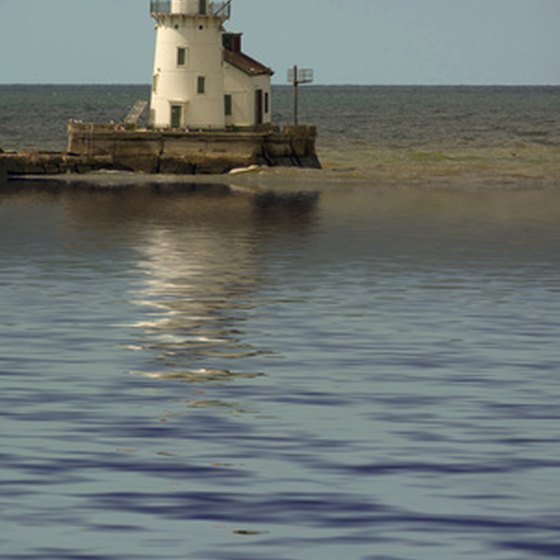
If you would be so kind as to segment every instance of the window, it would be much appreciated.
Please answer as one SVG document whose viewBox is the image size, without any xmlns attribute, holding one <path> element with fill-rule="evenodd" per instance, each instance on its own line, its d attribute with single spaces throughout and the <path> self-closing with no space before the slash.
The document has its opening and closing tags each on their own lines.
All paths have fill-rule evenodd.
<svg viewBox="0 0 560 560">
<path fill-rule="evenodd" d="M 157 95 L 157 91 L 159 75 L 158 74 L 154 74 L 153 76 L 152 87 L 152 92 Z"/>
<path fill-rule="evenodd" d="M 199 0 L 199 15 L 207 15 L 207 0 Z"/>
<path fill-rule="evenodd" d="M 225 116 L 231 116 L 233 113 L 233 104 L 232 95 L 227 93 L 224 97 Z"/>
<path fill-rule="evenodd" d="M 177 50 L 177 65 L 180 66 L 185 66 L 186 64 L 186 48 L 180 47 Z"/>
<path fill-rule="evenodd" d="M 204 94 L 205 92 L 205 77 L 203 76 L 198 76 L 197 81 L 197 93 L 200 94 Z"/>
<path fill-rule="evenodd" d="M 270 110 L 270 96 L 268 92 L 265 93 L 264 102 L 264 110 L 265 114 L 268 114 Z"/>
</svg>

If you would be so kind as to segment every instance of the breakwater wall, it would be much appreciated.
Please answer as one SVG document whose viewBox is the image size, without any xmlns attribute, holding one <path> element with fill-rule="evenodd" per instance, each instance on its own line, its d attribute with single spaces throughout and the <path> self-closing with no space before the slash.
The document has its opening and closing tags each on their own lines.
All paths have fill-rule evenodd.
<svg viewBox="0 0 560 560">
<path fill-rule="evenodd" d="M 0 170 L 3 163 L 8 175 L 75 173 L 83 173 L 102 170 L 118 170 L 148 173 L 183 174 L 221 174 L 236 168 L 254 165 L 320 168 L 320 163 L 315 150 L 316 128 L 311 126 L 269 127 L 263 130 L 239 131 L 196 131 L 192 132 L 167 130 L 127 130 L 121 126 L 70 122 L 68 126 L 68 147 L 65 153 L 39 152 L 0 153 Z"/>
</svg>

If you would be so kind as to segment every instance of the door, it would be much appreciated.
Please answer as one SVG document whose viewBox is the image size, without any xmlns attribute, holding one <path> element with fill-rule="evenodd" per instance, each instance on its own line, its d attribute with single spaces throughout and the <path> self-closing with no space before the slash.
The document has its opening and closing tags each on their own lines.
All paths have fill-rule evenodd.
<svg viewBox="0 0 560 560">
<path fill-rule="evenodd" d="M 263 124 L 263 110 L 264 106 L 263 99 L 263 90 L 259 89 L 255 91 L 255 125 L 259 125 Z"/>
<path fill-rule="evenodd" d="M 183 117 L 183 110 L 182 106 L 178 105 L 171 105 L 171 128 L 177 129 L 182 127 Z"/>
</svg>

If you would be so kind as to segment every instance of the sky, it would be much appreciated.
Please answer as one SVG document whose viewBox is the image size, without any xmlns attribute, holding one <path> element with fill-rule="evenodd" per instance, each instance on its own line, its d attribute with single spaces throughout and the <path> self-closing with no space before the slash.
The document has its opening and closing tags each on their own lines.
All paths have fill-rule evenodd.
<svg viewBox="0 0 560 560">
<path fill-rule="evenodd" d="M 231 31 L 243 31 L 244 51 L 276 70 L 274 83 L 286 83 L 286 69 L 294 64 L 314 69 L 316 84 L 424 85 L 560 85 L 560 0 L 233 0 L 233 15 L 226 28 Z M 151 80 L 154 42 L 154 23 L 149 16 L 149 0 L 0 0 L 0 83 L 89 83 L 148 84 Z"/>
</svg>

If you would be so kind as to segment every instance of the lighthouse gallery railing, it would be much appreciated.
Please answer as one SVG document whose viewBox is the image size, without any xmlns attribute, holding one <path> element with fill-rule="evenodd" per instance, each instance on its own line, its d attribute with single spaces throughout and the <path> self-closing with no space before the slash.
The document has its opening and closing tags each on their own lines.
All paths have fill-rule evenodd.
<svg viewBox="0 0 560 560">
<path fill-rule="evenodd" d="M 231 15 L 231 1 L 224 2 L 210 2 L 210 13 L 215 16 L 219 16 L 224 18 L 229 19 Z M 172 0 L 151 0 L 150 5 L 150 13 L 155 14 L 170 14 L 174 13 L 172 10 Z"/>
<path fill-rule="evenodd" d="M 171 0 L 151 0 L 150 5 L 150 13 L 155 14 L 171 14 Z"/>
</svg>

